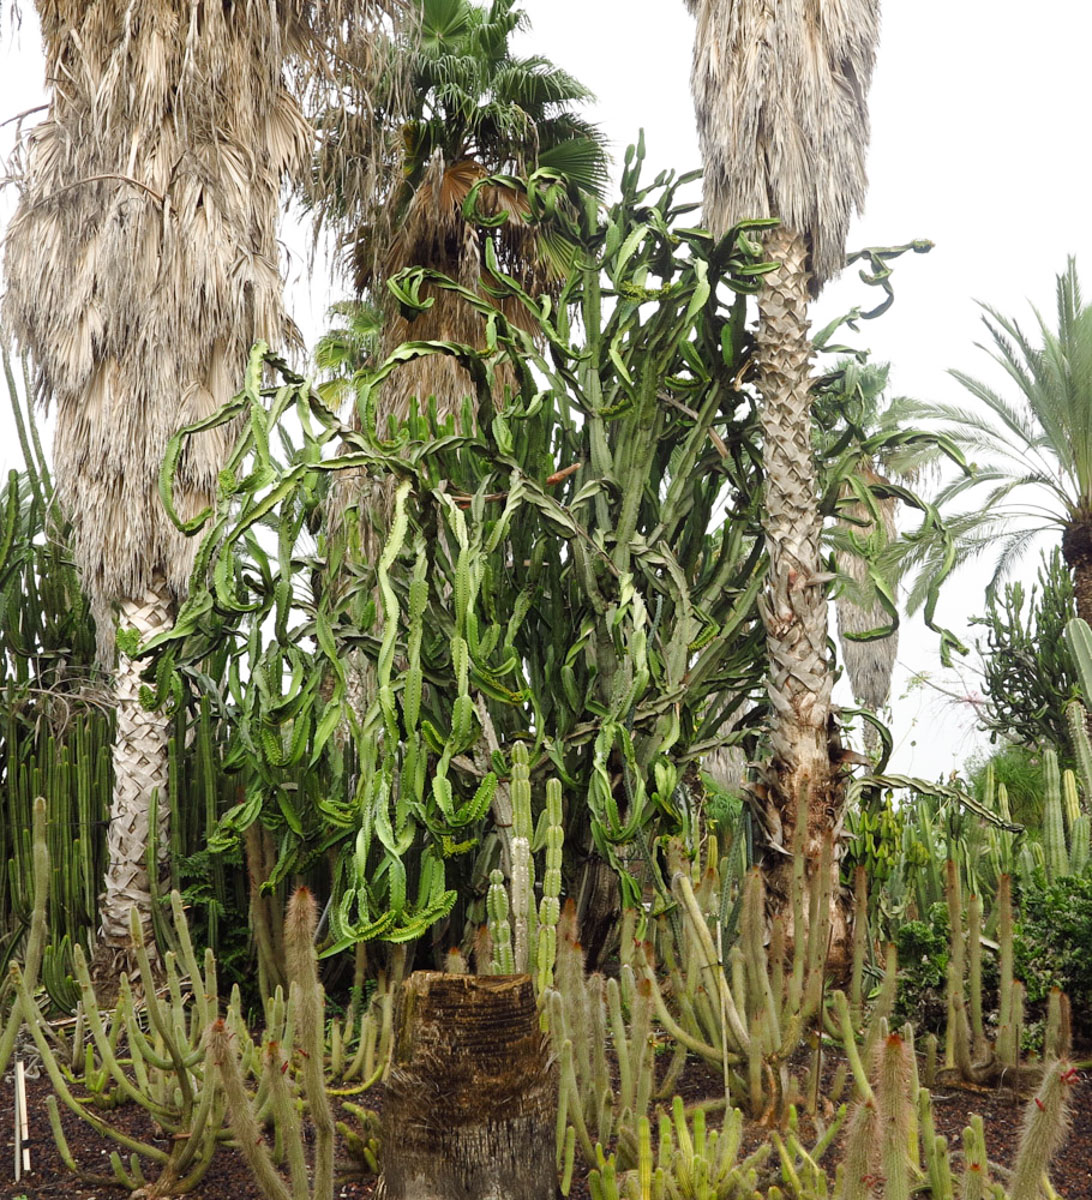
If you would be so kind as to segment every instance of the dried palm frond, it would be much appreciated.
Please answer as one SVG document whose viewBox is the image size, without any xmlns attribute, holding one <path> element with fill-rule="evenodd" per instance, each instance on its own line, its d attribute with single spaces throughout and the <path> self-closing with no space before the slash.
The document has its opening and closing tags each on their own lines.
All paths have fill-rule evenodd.
<svg viewBox="0 0 1092 1200">
<path fill-rule="evenodd" d="M 115 602 L 143 594 L 158 573 L 176 597 L 185 590 L 195 544 L 179 534 L 158 500 L 157 479 L 167 440 L 179 426 L 209 414 L 236 391 L 250 345 L 260 337 L 282 347 L 294 337 L 283 307 L 276 234 L 283 180 L 308 162 L 311 133 L 296 96 L 314 62 L 376 5 L 346 1 L 201 4 L 183 0 L 40 0 L 38 6 L 53 92 L 46 117 L 25 139 L 18 173 L 19 203 L 5 240 L 6 319 L 37 365 L 39 394 L 57 409 L 56 457 L 60 504 L 72 523 L 75 557 L 108 641 Z M 226 448 L 223 430 L 190 440 L 177 480 L 181 514 L 189 517 L 210 500 Z"/>
<path fill-rule="evenodd" d="M 898 630 L 893 630 L 885 636 L 864 641 L 851 639 L 845 635 L 862 634 L 888 626 L 892 618 L 876 595 L 876 589 L 868 574 L 871 557 L 837 546 L 835 553 L 838 570 L 847 580 L 835 601 L 842 656 L 856 702 L 875 711 L 880 710 L 889 701 L 891 680 L 898 647 Z M 861 545 L 876 541 L 877 532 L 883 544 L 891 544 L 896 538 L 895 513 L 897 502 L 894 498 L 886 497 L 875 501 L 882 525 L 878 531 L 872 514 L 862 502 L 845 503 L 840 507 L 841 523 Z M 864 724 L 865 745 L 871 749 L 877 744 L 878 736 L 872 724 Z M 865 472 L 869 482 L 883 482 L 875 473 Z"/>
<path fill-rule="evenodd" d="M 706 221 L 720 235 L 741 219 L 774 216 L 807 240 L 815 290 L 843 266 L 845 238 L 851 214 L 862 206 L 866 187 L 864 156 L 868 140 L 867 96 L 878 38 L 880 0 L 785 0 L 685 0 L 697 20 L 692 76 L 705 174 Z"/>
<path fill-rule="evenodd" d="M 509 296 L 497 297 L 489 291 L 494 281 L 485 265 L 484 238 L 492 236 L 499 266 L 531 294 L 539 294 L 557 285 L 561 271 L 544 250 L 542 231 L 528 223 L 529 209 L 524 195 L 507 186 L 489 185 L 478 189 L 476 209 L 488 218 L 504 213 L 509 219 L 497 229 L 486 231 L 463 215 L 463 205 L 475 185 L 487 177 L 487 170 L 476 160 L 462 160 L 447 166 L 438 152 L 409 199 L 402 224 L 389 245 L 381 271 L 385 280 L 410 263 L 446 274 L 493 305 L 513 324 L 531 333 L 534 321 L 523 303 Z M 434 301 L 431 307 L 407 320 L 388 297 L 383 333 L 383 353 L 387 355 L 406 340 L 445 340 L 483 349 L 486 342 L 481 315 L 454 292 L 425 286 L 421 295 Z M 449 355 L 431 355 L 407 364 L 384 384 L 382 412 L 402 420 L 415 396 L 423 406 L 435 396 L 439 420 L 458 410 L 472 390 L 468 373 Z M 510 375 L 501 368 L 496 375 L 499 403 Z"/>
</svg>

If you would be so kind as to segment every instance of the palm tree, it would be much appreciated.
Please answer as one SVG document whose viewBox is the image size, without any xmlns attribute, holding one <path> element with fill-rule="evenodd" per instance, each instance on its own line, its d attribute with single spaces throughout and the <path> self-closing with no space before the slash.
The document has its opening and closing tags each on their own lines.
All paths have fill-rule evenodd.
<svg viewBox="0 0 1092 1200">
<path fill-rule="evenodd" d="M 904 437 L 916 425 L 907 415 L 917 407 L 905 397 L 885 398 L 890 367 L 846 358 L 815 383 L 816 440 L 821 456 L 836 455 L 824 468 L 840 480 L 835 521 L 826 528 L 827 543 L 833 548 L 839 576 L 834 592 L 841 657 L 856 703 L 877 712 L 887 704 L 898 645 L 895 603 L 900 564 L 896 519 L 900 497 L 891 485 L 907 488 L 935 470 L 942 451 L 933 439 Z M 864 723 L 864 747 L 874 753 L 880 744 L 875 725 Z M 853 441 L 846 447 L 844 436 L 847 424 L 857 431 Z"/>
<path fill-rule="evenodd" d="M 146 639 L 168 627 L 192 567 L 194 544 L 181 534 L 158 499 L 158 476 L 167 440 L 178 427 L 208 415 L 233 394 L 250 346 L 258 337 L 282 345 L 292 333 L 283 308 L 275 235 L 282 178 L 308 158 L 310 131 L 285 78 L 285 63 L 317 52 L 321 34 L 336 36 L 348 11 L 369 7 L 361 3 L 190 4 L 184 0 L 38 0 L 49 78 L 54 84 L 46 118 L 27 136 L 20 200 L 6 239 L 7 319 L 37 365 L 40 395 L 56 408 L 55 460 L 60 504 L 72 527 L 72 549 L 96 617 L 102 661 L 113 663 L 115 622 Z M 100 976 L 110 976 L 110 959 L 126 959 L 132 908 L 150 935 L 152 887 L 146 852 L 154 833 L 162 867 L 167 841 L 167 720 L 140 704 L 140 667 L 127 640 L 116 664 L 117 723 L 105 893 L 101 903 Z M 210 501 L 227 448 L 222 431 L 191 439 L 179 475 L 180 517 L 190 518 Z M 157 797 L 158 830 L 149 826 Z"/>
<path fill-rule="evenodd" d="M 940 490 L 935 503 L 946 508 L 959 500 L 971 500 L 971 507 L 946 518 L 956 544 L 957 565 L 989 552 L 995 558 L 990 590 L 1006 577 L 1032 542 L 1044 534 L 1059 536 L 1062 555 L 1072 575 L 1078 616 L 1092 622 L 1092 305 L 1084 306 L 1074 258 L 1068 259 L 1065 271 L 1056 278 L 1057 326 L 1054 330 L 1034 307 L 1039 345 L 1016 322 L 983 303 L 983 320 L 993 346 L 986 350 L 1017 389 L 1011 400 L 981 380 L 955 370 L 950 372 L 985 408 L 943 404 L 919 404 L 913 412 L 914 420 L 947 433 L 974 464 L 974 470 Z M 942 551 L 934 545 L 909 550 L 908 561 L 930 567 Z M 924 569 L 908 597 L 911 610 L 922 602 Z"/>
<path fill-rule="evenodd" d="M 531 329 L 530 317 L 519 300 L 492 298 L 485 242 L 490 241 L 500 267 L 535 295 L 556 286 L 570 265 L 572 249 L 559 233 L 528 223 L 527 200 L 519 190 L 495 181 L 478 188 L 475 206 L 481 221 L 466 217 L 463 207 L 475 186 L 500 173 L 525 176 L 543 167 L 555 171 L 580 192 L 599 196 L 607 179 L 603 136 L 574 109 L 591 95 L 582 84 L 541 56 L 519 57 L 509 47 L 510 36 L 528 21 L 514 0 L 494 0 L 485 8 L 466 0 L 413 0 L 417 21 L 387 48 L 387 54 L 403 63 L 406 84 L 386 99 L 386 118 L 400 129 L 394 185 L 376 195 L 359 189 L 374 186 L 374 179 L 359 181 L 354 172 L 354 151 L 367 140 L 354 131 L 355 114 L 344 110 L 328 113 L 319 124 L 338 133 L 325 138 L 315 171 L 316 195 L 349 231 L 345 240 L 356 291 L 376 294 L 385 312 L 382 349 L 386 354 L 407 339 L 452 341 L 481 346 L 484 340 L 480 316 L 448 290 L 425 290 L 433 305 L 408 323 L 386 290 L 386 282 L 407 266 L 440 271 L 494 302 L 509 320 Z M 436 397 L 441 417 L 460 406 L 469 378 L 450 357 L 435 354 L 407 365 L 386 383 L 381 402 L 381 420 L 406 414 L 411 397 Z"/>
<path fill-rule="evenodd" d="M 808 301 L 842 265 L 849 217 L 863 203 L 868 119 L 866 101 L 878 38 L 879 0 L 852 0 L 836 5 L 772 5 L 762 0 L 686 0 L 697 21 L 692 83 L 705 170 L 705 221 L 719 235 L 745 218 L 774 217 L 780 223 L 767 234 L 767 254 L 781 266 L 763 278 L 754 356 L 761 411 L 766 488 L 764 524 L 770 579 L 762 605 L 769 660 L 768 689 L 772 707 L 765 827 L 782 852 L 791 844 L 797 811 L 806 812 L 805 854 L 817 864 L 822 839 L 840 821 L 842 789 L 831 764 L 828 742 L 832 678 L 827 649 L 826 589 L 820 554 L 822 532 L 812 440 Z M 777 853 L 769 880 L 776 904 L 784 905 L 792 860 Z"/>
</svg>

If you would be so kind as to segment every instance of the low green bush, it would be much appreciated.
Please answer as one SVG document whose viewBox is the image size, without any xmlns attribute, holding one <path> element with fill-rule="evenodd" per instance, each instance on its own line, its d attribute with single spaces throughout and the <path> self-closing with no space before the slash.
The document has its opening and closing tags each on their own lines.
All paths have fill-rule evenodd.
<svg viewBox="0 0 1092 1200">
<path fill-rule="evenodd" d="M 899 972 L 893 1023 L 897 1027 L 908 1021 L 920 1032 L 939 1032 L 944 1029 L 947 1013 L 945 988 L 949 953 L 949 919 L 946 904 L 936 903 L 930 907 L 924 918 L 905 922 L 896 931 L 894 937 L 898 958 Z"/>
<path fill-rule="evenodd" d="M 1083 1040 L 1092 1039 L 1092 870 L 1082 875 L 1058 879 L 1049 883 L 1040 872 L 1025 886 L 1019 900 L 1019 917 L 1015 927 L 1014 956 L 1015 975 L 1025 983 L 1029 1005 L 1045 1004 L 1053 987 L 1061 988 L 1069 997 L 1072 1009 L 1074 1035 Z"/>
</svg>

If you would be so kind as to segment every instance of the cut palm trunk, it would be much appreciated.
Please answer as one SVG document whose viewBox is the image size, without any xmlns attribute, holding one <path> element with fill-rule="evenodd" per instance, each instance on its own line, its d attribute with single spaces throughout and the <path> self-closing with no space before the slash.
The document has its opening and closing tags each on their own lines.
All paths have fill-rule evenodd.
<svg viewBox="0 0 1092 1200">
<path fill-rule="evenodd" d="M 768 588 L 760 606 L 767 634 L 771 758 L 765 792 L 768 869 L 766 878 L 772 903 L 791 927 L 791 889 L 793 833 L 798 812 L 807 823 L 802 849 L 811 870 L 820 862 L 824 834 L 837 825 L 844 790 L 831 764 L 829 748 L 832 678 L 827 641 L 827 600 L 821 554 L 822 522 L 817 503 L 817 485 L 811 437 L 811 343 L 808 336 L 809 277 L 805 239 L 782 227 L 767 235 L 767 253 L 781 268 L 766 276 L 760 296 L 756 352 L 766 481 L 764 528 L 769 561 Z M 846 949 L 847 922 L 835 886 L 832 917 L 832 954 L 836 961 Z"/>
<path fill-rule="evenodd" d="M 552 1200 L 556 1197 L 555 1136 L 557 1082 L 539 1020 L 530 976 L 475 976 L 416 971 L 404 984 L 397 1001 L 395 1042 L 383 1110 L 383 1196 L 388 1200 Z"/>
</svg>

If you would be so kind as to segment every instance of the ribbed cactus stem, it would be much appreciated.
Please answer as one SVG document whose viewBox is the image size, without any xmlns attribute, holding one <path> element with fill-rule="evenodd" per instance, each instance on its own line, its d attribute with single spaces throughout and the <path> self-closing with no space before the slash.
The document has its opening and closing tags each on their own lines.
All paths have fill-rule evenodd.
<svg viewBox="0 0 1092 1200">
<path fill-rule="evenodd" d="M 652 1038 L 652 1024 L 653 1004 L 651 987 L 646 979 L 635 981 L 630 1042 L 636 1063 L 636 1092 L 633 1109 L 635 1114 L 644 1114 L 649 1106 L 656 1080 Z"/>
<path fill-rule="evenodd" d="M 1077 817 L 1073 823 L 1071 832 L 1069 856 L 1071 873 L 1075 876 L 1085 875 L 1092 853 L 1092 817 L 1082 812 Z"/>
<path fill-rule="evenodd" d="M 639 1118 L 637 1127 L 638 1147 L 637 1169 L 638 1173 L 638 1194 L 641 1200 L 651 1199 L 654 1162 L 652 1151 L 650 1122 L 647 1116 L 643 1115 Z"/>
<path fill-rule="evenodd" d="M 962 1078 L 969 1080 L 973 1078 L 973 1071 L 970 1023 L 968 1019 L 961 981 L 956 975 L 956 964 L 950 960 L 948 964 L 948 991 L 950 999 L 949 1017 L 951 1028 L 949 1032 L 953 1051 L 954 1064 L 958 1069 Z"/>
<path fill-rule="evenodd" d="M 1050 1162 L 1064 1141 L 1069 1128 L 1071 1094 L 1078 1075 L 1066 1060 L 1056 1060 L 1049 1064 L 1037 1094 L 1026 1108 L 1018 1152 L 1009 1187 L 1009 1200 L 1037 1200 L 1041 1193 L 1041 1181 L 1048 1171 Z"/>
<path fill-rule="evenodd" d="M 941 1191 L 939 1184 L 940 1173 L 937 1158 L 937 1137 L 930 1093 L 926 1087 L 919 1089 L 917 1105 L 921 1142 L 926 1173 L 931 1188 L 930 1197 L 941 1196 Z"/>
<path fill-rule="evenodd" d="M 859 1093 L 866 1101 L 873 1102 L 872 1088 L 858 1050 L 855 1033 L 847 999 L 843 992 L 835 991 L 832 998 L 842 1037 L 845 1053 Z"/>
<path fill-rule="evenodd" d="M 785 978 L 784 971 L 786 948 L 786 932 L 784 919 L 781 914 L 775 914 L 770 924 L 770 940 L 768 949 L 769 979 L 771 992 L 777 1004 L 784 1012 L 785 996 Z"/>
<path fill-rule="evenodd" d="M 595 973 L 586 980 L 587 1010 L 590 1021 L 588 1032 L 592 1067 L 590 1079 L 591 1097 L 597 1104 L 601 1104 L 603 1095 L 611 1095 L 611 1077 L 606 1053 L 607 1037 L 607 1011 L 606 980 L 601 974 Z M 603 1132 L 603 1121 L 599 1119 L 597 1123 L 599 1135 L 602 1140 L 608 1140 L 609 1135 Z"/>
<path fill-rule="evenodd" d="M 765 930 L 765 896 L 760 872 L 756 867 L 747 873 L 744 882 L 741 918 L 742 950 L 738 956 L 746 965 L 747 989 L 744 993 L 734 981 L 733 987 L 737 1003 L 745 1005 L 748 1012 L 752 1013 L 765 1003 L 765 989 L 768 984 L 768 968 L 764 944 Z"/>
<path fill-rule="evenodd" d="M 492 972 L 500 974 L 514 974 L 515 968 L 511 929 L 509 922 L 509 898 L 501 869 L 494 869 L 490 875 L 490 885 L 487 895 L 487 909 L 489 920 L 489 931 L 492 942 Z"/>
<path fill-rule="evenodd" d="M 968 903 L 968 931 L 967 936 L 969 997 L 971 1026 L 975 1056 L 980 1062 L 986 1058 L 988 1051 L 983 1014 L 982 981 L 982 903 L 978 895 L 970 895 Z"/>
<path fill-rule="evenodd" d="M 1065 839 L 1061 781 L 1057 756 L 1053 749 L 1047 748 L 1043 753 L 1044 787 L 1043 830 L 1043 848 L 1045 857 L 1047 877 L 1051 880 L 1061 878 L 1069 874 L 1069 863 Z"/>
<path fill-rule="evenodd" d="M 526 745 L 518 741 L 512 748 L 512 771 L 510 789 L 513 817 L 513 835 L 511 844 L 512 886 L 511 904 L 514 939 L 514 962 L 516 971 L 526 971 L 533 961 L 535 925 L 534 895 L 535 869 L 531 851 L 533 833 L 529 758 Z"/>
<path fill-rule="evenodd" d="M 1069 997 L 1058 989 L 1052 989 L 1049 1000 L 1047 1029 L 1044 1047 L 1045 1056 L 1061 1058 L 1069 1058 L 1072 1050 L 1072 1024 L 1071 1007 Z"/>
<path fill-rule="evenodd" d="M 565 1128 L 563 1141 L 560 1145 L 559 1162 L 560 1178 L 559 1189 L 563 1197 L 568 1197 L 571 1188 L 575 1159 L 575 1129 L 570 1125 Z"/>
<path fill-rule="evenodd" d="M 976 1115 L 963 1132 L 964 1160 L 964 1170 L 962 1182 L 961 1200 L 985 1200 L 990 1185 L 987 1155 L 982 1120 Z"/>
<path fill-rule="evenodd" d="M 764 1061 L 762 1052 L 763 1034 L 763 1027 L 760 1013 L 756 1013 L 751 1017 L 750 1040 L 747 1058 L 748 1066 L 748 1090 L 750 1114 L 755 1120 L 762 1115 L 764 1107 L 763 1069 Z"/>
<path fill-rule="evenodd" d="M 289 1088 L 288 1077 L 289 1060 L 284 1053 L 284 1049 L 273 1037 L 268 1037 L 263 1048 L 264 1067 L 262 1080 L 267 1092 L 275 1139 L 273 1156 L 275 1163 L 287 1158 L 293 1196 L 305 1200 L 308 1194 L 308 1178 L 299 1108 Z M 261 1107 L 256 1096 L 251 1106 L 258 1124 L 262 1124 Z"/>
<path fill-rule="evenodd" d="M 1011 877 L 1005 873 L 999 878 L 996 902 L 999 951 L 999 1002 L 998 1033 L 996 1049 L 998 1058 L 1003 1065 L 1015 1066 L 1019 1052 L 1019 1046 L 1014 1039 L 1012 998 L 1014 975 L 1014 937 L 1011 895 Z"/>
<path fill-rule="evenodd" d="M 875 1090 L 880 1142 L 880 1159 L 885 1180 L 884 1200 L 909 1200 L 911 1184 L 908 1152 L 910 1125 L 910 1066 L 906 1045 L 900 1034 L 889 1034 L 878 1048 Z"/>
<path fill-rule="evenodd" d="M 32 909 L 30 925 L 23 957 L 22 974 L 30 995 L 36 991 L 47 931 L 47 904 L 49 892 L 50 862 L 46 829 L 46 802 L 41 796 L 34 800 L 32 812 Z M 9 1014 L 0 1037 L 0 1077 L 7 1069 L 21 1021 L 19 1005 L 15 1004 Z"/>
<path fill-rule="evenodd" d="M 1078 617 L 1067 622 L 1064 636 L 1077 670 L 1080 688 L 1086 704 L 1092 702 L 1092 631 L 1084 620 Z"/>
<path fill-rule="evenodd" d="M 946 1065 L 950 1067 L 956 1064 L 956 1039 L 958 1024 L 956 1001 L 956 993 L 962 994 L 965 978 L 965 941 L 960 877 L 957 864 L 949 858 L 946 863 L 945 895 L 947 904 L 950 930 L 950 945 L 946 992 L 947 1014 Z"/>
<path fill-rule="evenodd" d="M 872 1167 L 872 1159 L 875 1143 L 876 1110 L 873 1100 L 863 1100 L 856 1108 L 850 1120 L 842 1169 L 842 1190 L 839 1200 L 867 1200 L 874 1195 L 873 1187 L 874 1177 Z"/>
<path fill-rule="evenodd" d="M 863 992 L 863 978 L 868 942 L 868 901 L 867 868 L 862 864 L 856 868 L 855 877 L 854 923 L 852 949 L 852 962 L 849 998 L 850 1010 L 855 1023 L 859 1027 L 862 1018 Z"/>
<path fill-rule="evenodd" d="M 1089 811 L 1092 804 L 1092 742 L 1089 737 L 1086 706 L 1077 701 L 1073 701 L 1065 708 L 1070 740 L 1076 759 L 1085 801 L 1085 810 Z"/>
<path fill-rule="evenodd" d="M 925 1087 L 930 1087 L 934 1085 L 936 1076 L 938 1055 L 938 1040 L 935 1034 L 929 1032 L 924 1039 L 924 1053 L 925 1057 L 922 1075 Z"/>
<path fill-rule="evenodd" d="M 542 995 L 552 985 L 557 949 L 557 928 L 560 917 L 561 870 L 563 858 L 564 830 L 562 822 L 561 784 L 557 779 L 547 781 L 545 844 L 545 869 L 543 879 L 543 892 L 539 907 L 538 928 L 536 947 L 536 965 L 538 994 Z"/>
<path fill-rule="evenodd" d="M 226 1095 L 228 1114 L 237 1143 L 263 1194 L 269 1200 L 294 1200 L 292 1195 L 274 1166 L 261 1129 L 255 1116 L 238 1061 L 225 1021 L 220 1018 L 211 1025 L 208 1036 L 208 1053 L 219 1074 Z"/>
<path fill-rule="evenodd" d="M 1063 812 L 1067 834 L 1071 832 L 1074 823 L 1081 813 L 1076 776 L 1072 770 L 1068 768 L 1062 773 L 1062 800 Z"/>
<path fill-rule="evenodd" d="M 1023 1041 L 1025 1010 L 1025 987 L 1021 981 L 1015 980 L 1012 987 L 1012 1020 L 1014 1055 L 1014 1061 L 1018 1062 L 1023 1046 Z"/>
<path fill-rule="evenodd" d="M 284 939 L 289 975 L 296 998 L 298 1048 L 303 1057 L 301 1072 L 304 1093 L 315 1132 L 315 1156 L 312 1189 L 313 1200 L 332 1200 L 334 1184 L 334 1149 L 335 1125 L 325 1086 L 325 1042 L 324 993 L 318 977 L 317 962 L 314 940 L 318 914 L 314 897 L 308 889 L 301 887 L 295 891 L 288 904 L 285 918 Z"/>
<path fill-rule="evenodd" d="M 576 1071 L 573 1041 L 567 1038 L 562 1043 L 559 1055 L 560 1070 L 563 1094 L 566 1101 L 563 1111 L 571 1123 L 586 1161 L 590 1163 L 595 1161 L 595 1151 L 591 1141 L 584 1113 L 584 1107 Z M 559 1122 L 563 1119 L 559 1113 Z"/>
<path fill-rule="evenodd" d="M 624 1113 L 628 1110 L 632 1114 L 636 1092 L 633 1059 L 627 1037 L 622 1010 L 620 988 L 617 979 L 609 979 L 606 986 L 610 1024 L 619 1072 L 619 1086 L 618 1097 L 620 1112 Z"/>
<path fill-rule="evenodd" d="M 1008 796 L 1007 786 L 1003 783 L 998 785 L 997 796 L 998 812 L 1004 821 L 1012 822 L 1011 809 Z"/>
<path fill-rule="evenodd" d="M 527 971 L 530 962 L 532 934 L 531 920 L 533 913 L 533 882 L 534 870 L 529 838 L 514 836 L 511 843 L 512 868 L 511 883 L 511 905 L 513 940 L 513 970 L 519 972 Z"/>
</svg>

